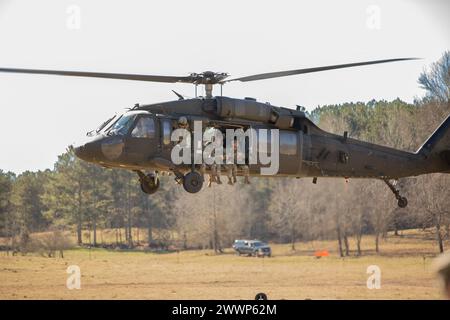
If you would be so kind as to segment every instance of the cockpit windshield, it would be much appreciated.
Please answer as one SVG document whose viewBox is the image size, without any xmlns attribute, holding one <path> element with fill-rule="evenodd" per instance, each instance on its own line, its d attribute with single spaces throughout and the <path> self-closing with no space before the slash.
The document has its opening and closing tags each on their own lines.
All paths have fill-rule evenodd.
<svg viewBox="0 0 450 320">
<path fill-rule="evenodd" d="M 114 121 L 118 116 L 116 113 L 115 115 L 104 122 L 95 130 L 97 134 L 98 133 L 100 132 L 107 127 L 107 125 L 113 123 Z"/>
<path fill-rule="evenodd" d="M 131 114 L 129 115 L 123 115 L 113 124 L 111 128 L 108 132 L 108 135 L 126 135 L 128 132 L 133 123 L 136 116 L 137 115 Z"/>
<path fill-rule="evenodd" d="M 105 121 L 99 126 L 94 130 L 89 131 L 86 135 L 88 136 L 92 136 L 96 134 L 98 134 L 106 128 L 107 126 L 112 124 L 117 119 L 117 115 L 116 113 L 113 117 L 109 118 Z"/>
</svg>

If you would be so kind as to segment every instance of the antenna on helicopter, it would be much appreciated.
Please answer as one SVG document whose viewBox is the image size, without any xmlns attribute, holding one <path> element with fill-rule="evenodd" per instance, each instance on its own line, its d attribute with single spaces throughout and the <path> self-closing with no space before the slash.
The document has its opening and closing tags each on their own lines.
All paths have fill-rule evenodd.
<svg viewBox="0 0 450 320">
<path fill-rule="evenodd" d="M 184 100 L 184 97 L 180 94 L 174 90 L 170 90 L 180 99 L 178 100 Z"/>
</svg>

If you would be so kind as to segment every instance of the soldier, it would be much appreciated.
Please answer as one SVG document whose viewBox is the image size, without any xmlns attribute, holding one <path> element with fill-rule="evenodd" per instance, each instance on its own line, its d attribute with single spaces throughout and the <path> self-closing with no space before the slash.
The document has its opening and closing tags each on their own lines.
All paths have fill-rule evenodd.
<svg viewBox="0 0 450 320">
<path fill-rule="evenodd" d="M 222 184 L 221 179 L 221 164 L 223 160 L 223 151 L 224 150 L 220 151 L 222 153 L 217 156 L 221 159 L 216 159 L 219 160 L 219 163 L 216 163 L 217 161 L 212 165 L 212 169 L 214 174 L 214 178 L 215 180 L 219 185 Z M 215 129 L 214 134 L 214 138 L 217 143 L 223 146 L 223 135 L 219 130 Z M 214 154 L 213 152 L 214 158 L 216 155 L 216 150 L 214 150 Z"/>
<path fill-rule="evenodd" d="M 214 168 L 215 166 L 216 172 L 216 180 L 218 184 L 222 184 L 221 179 L 221 165 L 219 164 L 213 164 Z"/>
<path fill-rule="evenodd" d="M 233 185 L 236 181 L 236 168 L 235 170 L 236 165 L 234 164 L 228 164 L 226 165 L 227 173 L 228 183 L 229 185 Z"/>
<path fill-rule="evenodd" d="M 233 163 L 228 163 L 226 166 L 228 182 L 229 185 L 235 185 L 233 184 L 237 182 L 236 176 L 237 174 L 236 155 L 237 157 L 236 150 L 236 141 L 235 139 L 233 143 L 232 141 L 232 148 L 234 157 L 233 159 Z"/>
<path fill-rule="evenodd" d="M 233 184 L 237 182 L 236 176 L 237 174 L 236 155 L 236 144 L 234 141 L 232 147 L 234 151 L 234 156 L 233 163 L 226 164 L 228 183 L 230 185 L 235 185 Z"/>
<path fill-rule="evenodd" d="M 249 166 L 247 165 L 243 165 L 242 167 L 244 179 L 244 184 L 250 184 L 249 175 Z"/>
<path fill-rule="evenodd" d="M 211 164 L 209 178 L 208 187 L 211 187 L 211 183 L 215 182 L 219 184 L 222 184 L 221 179 L 220 181 L 221 171 L 221 165 L 215 162 Z M 218 141 L 221 145 L 222 141 L 221 138 L 221 134 L 217 134 L 216 129 L 212 128 L 210 128 L 205 130 L 205 135 L 209 135 L 214 134 L 214 140 L 221 139 Z M 214 149 L 211 155 L 213 159 L 216 157 L 216 150 Z M 212 142 L 206 142 L 205 147 L 207 146 Z"/>
<path fill-rule="evenodd" d="M 436 272 L 439 277 L 440 278 L 446 299 L 450 300 L 450 252 L 448 252 L 443 254 L 436 259 L 434 263 Z"/>
<path fill-rule="evenodd" d="M 245 150 L 242 150 L 242 148 L 238 148 L 237 145 L 237 141 L 235 141 L 235 145 L 236 159 L 237 166 L 235 166 L 235 170 L 237 171 L 238 165 L 241 170 L 242 170 L 242 174 L 244 177 L 244 184 L 250 184 L 250 171 L 248 166 L 245 162 Z M 236 172 L 234 178 L 236 181 Z"/>
<path fill-rule="evenodd" d="M 177 124 L 179 129 L 184 129 L 182 133 L 182 136 L 179 137 L 178 144 L 183 149 L 187 148 L 188 150 L 192 148 L 191 145 L 191 139 L 192 141 L 191 132 L 189 126 L 189 122 L 185 116 L 182 116 L 178 119 Z M 190 159 L 192 162 L 192 152 L 191 155 Z M 203 173 L 202 176 L 203 178 Z"/>
<path fill-rule="evenodd" d="M 183 146 L 189 146 L 190 148 L 191 138 L 191 134 L 189 130 L 189 125 L 188 121 L 186 117 L 183 116 L 178 119 L 178 128 L 186 130 L 183 135 L 178 142 L 184 141 Z"/>
<path fill-rule="evenodd" d="M 185 116 L 181 116 L 178 120 L 178 127 L 181 128 L 189 130 L 189 126 L 187 118 Z"/>
<path fill-rule="evenodd" d="M 208 187 L 211 187 L 213 182 L 216 182 L 215 175 L 216 174 L 215 171 L 214 165 L 215 164 L 211 165 L 210 169 L 211 171 L 209 175 Z"/>
<path fill-rule="evenodd" d="M 211 172 L 209 176 L 209 180 L 208 187 L 211 187 L 211 185 L 214 181 L 215 182 L 219 184 L 223 184 L 222 183 L 220 179 L 221 172 L 221 168 L 220 164 L 215 164 L 215 163 L 211 165 Z"/>
<path fill-rule="evenodd" d="M 243 172 L 244 180 L 244 184 L 250 184 L 249 175 L 249 167 L 245 162 L 245 150 L 241 150 L 244 148 L 240 148 L 239 149 L 238 144 L 236 140 L 234 142 L 234 146 L 236 163 Z M 234 182 L 236 182 L 237 167 L 235 164 L 234 171 L 235 169 L 234 178 Z"/>
<path fill-rule="evenodd" d="M 204 178 L 206 171 L 206 164 L 204 163 L 202 163 L 200 167 L 200 170 L 199 170 L 203 180 L 204 180 Z"/>
</svg>

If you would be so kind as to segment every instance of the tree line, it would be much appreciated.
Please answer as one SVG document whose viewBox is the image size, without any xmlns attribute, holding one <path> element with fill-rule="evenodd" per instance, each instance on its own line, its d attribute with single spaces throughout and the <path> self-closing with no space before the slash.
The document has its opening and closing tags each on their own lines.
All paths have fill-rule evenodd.
<svg viewBox="0 0 450 320">
<path fill-rule="evenodd" d="M 137 245 L 164 246 L 175 245 L 180 248 L 211 248 L 218 252 L 238 238 L 253 238 L 291 244 L 293 251 L 299 242 L 320 239 L 336 239 L 340 256 L 349 255 L 351 251 L 362 255 L 361 240 L 367 234 L 375 234 L 375 251 L 380 251 L 380 239 L 389 231 L 397 232 L 403 229 L 420 228 L 434 237 L 440 252 L 444 251 L 445 240 L 449 238 L 450 212 L 450 175 L 437 174 L 401 179 L 398 185 L 411 202 L 406 209 L 397 208 L 395 198 L 381 180 L 369 180 L 319 179 L 316 185 L 309 179 L 276 178 L 251 178 L 251 185 L 214 185 L 194 195 L 187 193 L 168 176 L 161 176 L 161 189 L 150 197 L 142 192 L 135 173 L 124 170 L 110 170 L 78 160 L 70 150 L 58 157 L 53 169 L 35 172 L 27 171 L 18 175 L 0 170 L 0 237 L 7 238 L 9 247 L 19 250 L 26 247 L 32 233 L 54 230 L 75 232 L 77 245 L 86 244 L 96 246 L 104 244 L 101 234 L 102 230 L 113 230 L 115 245 L 131 248 Z M 410 104 L 397 99 L 393 101 L 373 101 L 320 106 L 308 114 L 322 129 L 341 134 L 346 130 L 350 137 L 414 152 L 450 112 L 450 52 L 445 52 L 442 58 L 421 74 L 418 81 L 427 92 L 426 96 Z M 349 237 L 356 238 L 356 248 L 350 248 Z M 143 239 L 139 234 L 139 230 L 145 230 Z"/>
</svg>

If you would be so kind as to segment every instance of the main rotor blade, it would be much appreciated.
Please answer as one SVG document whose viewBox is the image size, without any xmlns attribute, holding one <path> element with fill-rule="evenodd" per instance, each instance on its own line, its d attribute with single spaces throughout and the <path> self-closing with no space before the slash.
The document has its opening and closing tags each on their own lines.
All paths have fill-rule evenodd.
<svg viewBox="0 0 450 320">
<path fill-rule="evenodd" d="M 293 70 L 265 73 L 247 76 L 228 80 L 225 80 L 225 82 L 236 81 L 241 81 L 243 82 L 260 80 L 274 78 L 289 76 L 294 75 L 310 73 L 323 71 L 337 69 L 368 65 L 408 60 L 415 60 L 419 58 L 397 58 L 395 59 L 391 59 L 370 61 L 354 63 L 335 65 L 326 66 L 309 68 Z"/>
<path fill-rule="evenodd" d="M 103 78 L 111 79 L 134 80 L 140 81 L 159 82 L 165 82 L 169 83 L 182 82 L 191 83 L 195 81 L 192 77 L 186 76 L 182 77 L 178 76 L 167 76 L 151 75 L 129 74 L 110 73 L 88 72 L 72 71 L 50 70 L 25 69 L 5 68 L 0 68 L 0 72 L 16 73 L 33 74 L 55 75 L 64 76 L 84 77 Z"/>
</svg>

